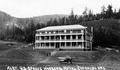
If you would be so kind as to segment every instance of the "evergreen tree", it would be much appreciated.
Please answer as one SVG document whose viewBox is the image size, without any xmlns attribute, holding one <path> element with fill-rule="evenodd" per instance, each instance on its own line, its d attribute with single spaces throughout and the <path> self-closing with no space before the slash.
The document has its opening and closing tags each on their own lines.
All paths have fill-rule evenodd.
<svg viewBox="0 0 120 70">
<path fill-rule="evenodd" d="M 69 20 L 68 24 L 77 24 L 77 18 L 78 18 L 76 14 L 75 16 L 73 11 L 72 9 L 70 16 L 68 18 L 68 22 Z"/>
<path fill-rule="evenodd" d="M 108 5 L 108 7 L 106 11 L 106 18 L 112 18 L 113 16 L 113 14 L 112 5 Z"/>
<path fill-rule="evenodd" d="M 100 18 L 103 19 L 105 18 L 106 14 L 106 10 L 105 6 L 101 6 L 103 7 L 100 9 L 102 9 Z"/>
</svg>

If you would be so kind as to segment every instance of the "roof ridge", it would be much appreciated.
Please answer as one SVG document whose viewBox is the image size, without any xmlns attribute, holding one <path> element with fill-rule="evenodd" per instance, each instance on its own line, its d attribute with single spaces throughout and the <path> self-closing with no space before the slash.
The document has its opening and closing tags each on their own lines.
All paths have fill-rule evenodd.
<svg viewBox="0 0 120 70">
<path fill-rule="evenodd" d="M 36 30 L 39 31 L 41 31 L 48 30 L 46 31 L 51 30 L 58 30 L 71 29 L 83 29 L 87 28 L 87 27 L 77 24 L 75 25 L 68 25 L 56 26 L 51 26 L 40 29 Z"/>
</svg>

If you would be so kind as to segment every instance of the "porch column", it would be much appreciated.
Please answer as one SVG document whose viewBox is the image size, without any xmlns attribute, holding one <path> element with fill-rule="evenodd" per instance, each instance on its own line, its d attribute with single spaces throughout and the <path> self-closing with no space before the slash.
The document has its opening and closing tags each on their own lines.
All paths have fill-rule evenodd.
<svg viewBox="0 0 120 70">
<path fill-rule="evenodd" d="M 39 36 L 39 40 L 41 40 L 41 36 Z"/>
<path fill-rule="evenodd" d="M 65 47 L 67 47 L 66 44 L 66 40 L 65 43 Z"/>
<path fill-rule="evenodd" d="M 62 39 L 60 34 L 60 41 Z"/>
<path fill-rule="evenodd" d="M 76 40 L 78 40 L 78 35 L 76 35 Z"/>
<path fill-rule="evenodd" d="M 70 47 L 74 47 L 72 45 L 72 42 L 70 42 Z"/>
<path fill-rule="evenodd" d="M 59 48 L 61 48 L 61 42 L 59 42 Z"/>
<path fill-rule="evenodd" d="M 76 42 L 76 47 L 80 47 L 78 44 L 78 42 Z"/>
<path fill-rule="evenodd" d="M 51 36 L 49 36 L 49 40 L 51 40 Z"/>
<path fill-rule="evenodd" d="M 67 39 L 66 35 L 64 36 L 65 42 L 67 40 L 66 37 Z"/>
<path fill-rule="evenodd" d="M 72 40 L 73 39 L 71 34 L 70 36 L 70 40 Z"/>
</svg>

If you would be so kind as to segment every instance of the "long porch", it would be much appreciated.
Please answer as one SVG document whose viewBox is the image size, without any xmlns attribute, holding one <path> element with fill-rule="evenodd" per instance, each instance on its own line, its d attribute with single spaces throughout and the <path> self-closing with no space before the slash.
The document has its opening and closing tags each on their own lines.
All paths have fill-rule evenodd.
<svg viewBox="0 0 120 70">
<path fill-rule="evenodd" d="M 87 42 L 40 42 L 39 44 L 39 42 L 35 44 L 36 46 L 34 47 L 39 48 L 46 48 L 44 49 L 49 48 L 49 49 L 52 48 L 57 48 L 70 49 L 76 49 L 74 48 L 79 49 L 87 49 L 86 45 L 85 47 L 86 43 Z"/>
</svg>

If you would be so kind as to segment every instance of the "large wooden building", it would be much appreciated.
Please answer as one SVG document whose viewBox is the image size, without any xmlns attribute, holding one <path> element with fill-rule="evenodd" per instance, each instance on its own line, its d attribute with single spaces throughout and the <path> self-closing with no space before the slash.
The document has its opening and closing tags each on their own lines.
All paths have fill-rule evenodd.
<svg viewBox="0 0 120 70">
<path fill-rule="evenodd" d="M 65 25 L 63 26 L 51 26 L 36 30 L 35 41 L 35 45 L 34 49 L 54 49 L 58 48 L 63 49 L 75 49 L 88 50 L 92 49 L 92 32 L 89 30 L 87 30 L 87 27 L 80 25 Z"/>
</svg>

